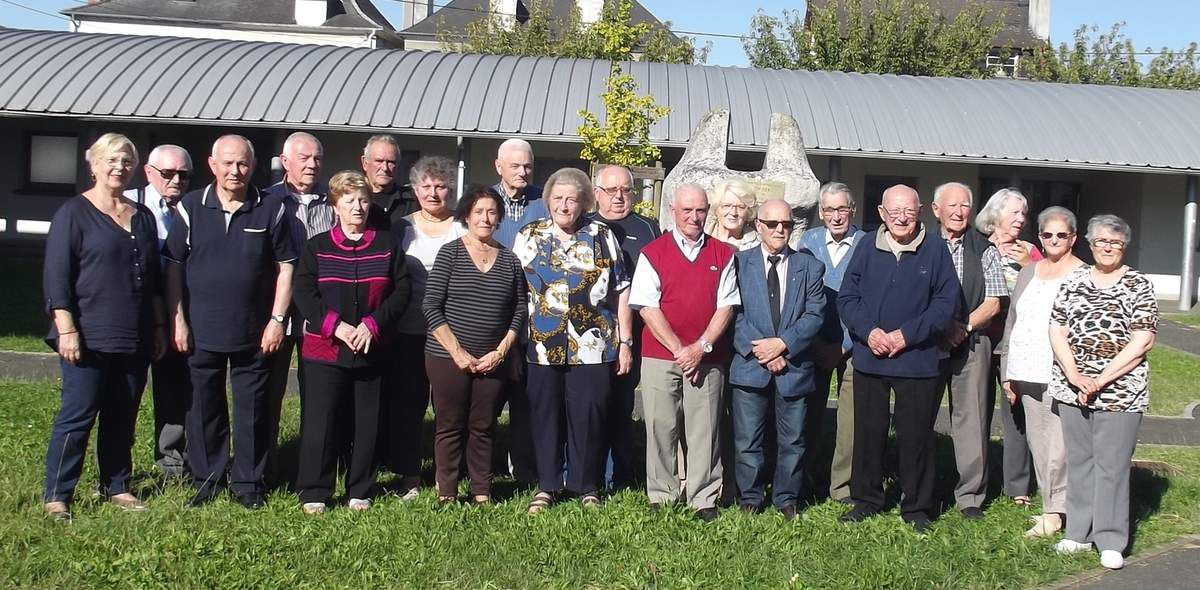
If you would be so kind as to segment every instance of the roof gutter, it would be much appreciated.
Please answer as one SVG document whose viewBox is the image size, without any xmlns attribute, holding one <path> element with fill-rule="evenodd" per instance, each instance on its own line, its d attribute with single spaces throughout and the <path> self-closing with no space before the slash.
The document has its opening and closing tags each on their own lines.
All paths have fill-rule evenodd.
<svg viewBox="0 0 1200 590">
<path fill-rule="evenodd" d="M 69 119 L 86 121 L 127 123 L 131 122 L 174 125 L 192 125 L 230 127 L 258 127 L 297 130 L 316 130 L 371 133 L 392 133 L 453 139 L 459 137 L 494 139 L 520 138 L 529 141 L 560 143 L 578 143 L 580 137 L 572 135 L 543 135 L 526 133 L 403 128 L 379 126 L 277 121 L 236 121 L 190 118 L 176 118 L 166 119 L 148 116 L 124 115 L 99 116 L 64 113 L 32 113 L 0 109 L 0 117 Z M 1135 165 L 996 158 L 912 153 L 880 152 L 813 147 L 804 147 L 807 155 L 835 156 L 925 162 L 1049 168 L 1094 171 L 1172 175 L 1200 175 L 1200 169 L 1190 168 L 1186 169 Z M 729 144 L 730 150 L 754 153 L 766 153 L 766 146 Z M 688 142 L 670 141 L 654 141 L 659 147 L 686 148 Z"/>
</svg>

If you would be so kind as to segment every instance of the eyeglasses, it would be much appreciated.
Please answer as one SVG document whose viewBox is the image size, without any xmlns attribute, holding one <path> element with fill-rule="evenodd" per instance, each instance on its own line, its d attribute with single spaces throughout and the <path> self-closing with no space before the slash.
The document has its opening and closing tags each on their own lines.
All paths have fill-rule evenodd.
<svg viewBox="0 0 1200 590">
<path fill-rule="evenodd" d="M 150 164 L 149 167 L 155 170 L 165 181 L 170 182 L 177 174 L 180 181 L 185 182 L 189 180 L 192 171 L 187 170 L 160 169 Z"/>
<path fill-rule="evenodd" d="M 606 187 L 598 186 L 596 187 L 610 197 L 616 196 L 618 193 L 626 196 L 632 194 L 633 190 L 631 187 L 623 186 Z"/>
<path fill-rule="evenodd" d="M 846 206 L 841 207 L 825 207 L 821 208 L 821 212 L 827 215 L 847 215 L 852 214 L 853 208 Z"/>
<path fill-rule="evenodd" d="M 1041 232 L 1039 235 L 1042 240 L 1049 240 L 1053 238 L 1057 238 L 1059 240 L 1065 240 L 1074 235 L 1073 232 L 1059 232 L 1055 233 L 1047 232 Z"/>
<path fill-rule="evenodd" d="M 114 156 L 105 159 L 105 163 L 111 168 L 132 169 L 136 163 L 130 158 L 118 156 Z"/>
<path fill-rule="evenodd" d="M 1111 239 L 1104 239 L 1095 239 L 1091 242 L 1093 247 L 1102 249 L 1105 248 L 1110 248 L 1116 250 L 1124 249 L 1126 242 L 1122 240 Z"/>
<path fill-rule="evenodd" d="M 890 210 L 881 205 L 879 208 L 889 219 L 895 220 L 902 217 L 915 218 L 919 212 L 919 208 L 915 209 L 908 209 L 908 208 L 896 210 Z"/>
<path fill-rule="evenodd" d="M 790 231 L 794 226 L 794 221 L 788 220 L 771 220 L 757 219 L 758 222 L 764 225 L 767 229 L 772 231 L 781 226 L 786 231 Z"/>
<path fill-rule="evenodd" d="M 726 204 L 721 204 L 718 208 L 722 210 L 730 210 L 745 211 L 749 208 L 743 203 L 724 203 Z"/>
</svg>

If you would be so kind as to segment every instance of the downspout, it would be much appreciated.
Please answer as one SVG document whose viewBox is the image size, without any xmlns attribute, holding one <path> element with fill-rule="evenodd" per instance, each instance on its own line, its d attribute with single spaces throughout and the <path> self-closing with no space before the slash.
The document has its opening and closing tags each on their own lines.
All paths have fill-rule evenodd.
<svg viewBox="0 0 1200 590">
<path fill-rule="evenodd" d="M 1178 307 L 1179 311 L 1189 311 L 1192 305 L 1195 294 L 1194 291 L 1196 283 L 1194 259 L 1196 247 L 1197 215 L 1197 176 L 1190 175 L 1186 177 L 1182 263 L 1180 291 Z"/>
</svg>

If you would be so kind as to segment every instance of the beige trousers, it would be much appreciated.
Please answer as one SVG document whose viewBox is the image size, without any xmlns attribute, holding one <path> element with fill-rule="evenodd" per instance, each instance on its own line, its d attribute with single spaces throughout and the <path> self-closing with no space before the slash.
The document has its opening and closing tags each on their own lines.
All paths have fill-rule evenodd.
<svg viewBox="0 0 1200 590">
<path fill-rule="evenodd" d="M 716 507 L 722 480 L 719 426 L 725 378 L 724 367 L 716 365 L 702 365 L 700 369 L 701 379 L 697 385 L 687 381 L 676 363 L 658 359 L 644 358 L 642 364 L 641 383 L 646 431 L 646 460 L 647 494 L 651 503 L 671 502 L 680 499 L 681 485 L 677 473 L 678 448 L 682 439 L 686 447 L 686 489 L 682 500 L 695 509 Z"/>
<path fill-rule="evenodd" d="M 1060 417 L 1052 411 L 1053 400 L 1046 391 L 1048 385 L 1025 382 L 1014 382 L 1015 389 L 1020 393 L 1020 400 L 1025 412 L 1027 442 L 1032 454 L 1037 484 L 1042 496 L 1043 512 L 1064 514 L 1066 509 L 1067 474 L 1065 445 Z"/>
</svg>

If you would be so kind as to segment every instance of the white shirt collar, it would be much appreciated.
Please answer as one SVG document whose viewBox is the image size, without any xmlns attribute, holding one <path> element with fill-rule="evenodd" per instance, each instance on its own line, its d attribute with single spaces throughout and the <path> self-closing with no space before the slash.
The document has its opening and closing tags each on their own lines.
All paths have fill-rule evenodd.
<svg viewBox="0 0 1200 590">
<path fill-rule="evenodd" d="M 835 240 L 832 235 L 832 232 L 826 228 L 826 245 L 847 245 L 852 244 L 853 234 L 848 230 L 841 240 Z"/>
<path fill-rule="evenodd" d="M 681 249 L 685 251 L 692 251 L 697 250 L 703 246 L 708 234 L 701 233 L 700 237 L 693 243 L 689 244 L 685 236 L 680 232 L 676 230 L 672 230 L 672 234 L 675 240 Z"/>
</svg>

